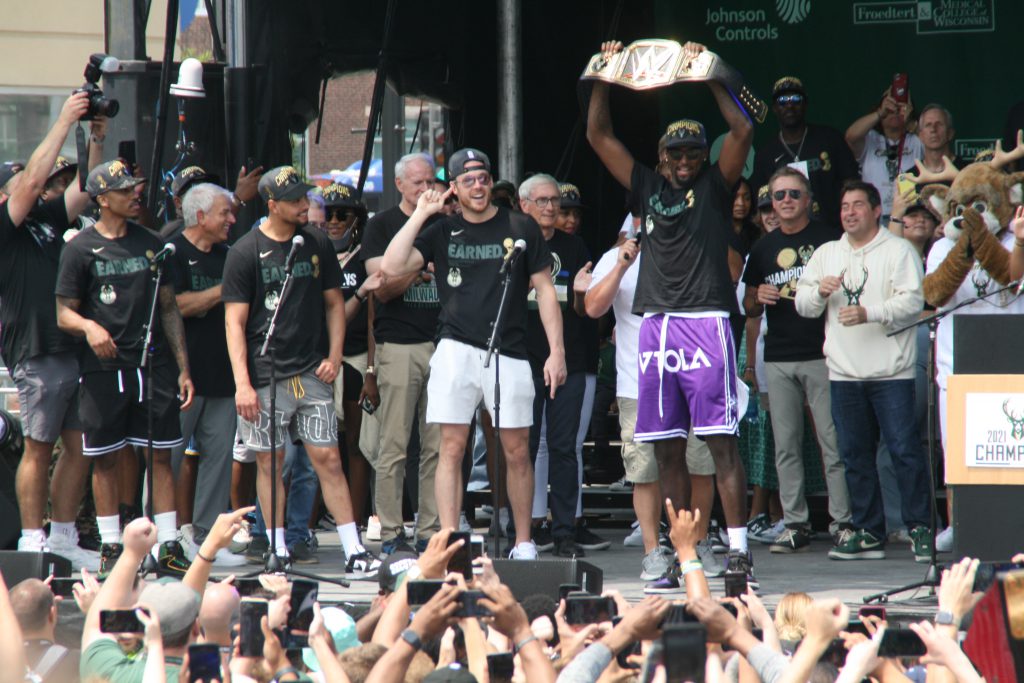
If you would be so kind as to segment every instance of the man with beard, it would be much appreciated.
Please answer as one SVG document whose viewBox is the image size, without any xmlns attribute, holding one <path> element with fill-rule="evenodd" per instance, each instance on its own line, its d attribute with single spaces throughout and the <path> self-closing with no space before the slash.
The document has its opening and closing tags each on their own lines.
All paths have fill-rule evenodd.
<svg viewBox="0 0 1024 683">
<path fill-rule="evenodd" d="M 85 189 L 100 207 L 100 220 L 69 243 L 62 254 L 56 288 L 58 326 L 67 333 L 87 339 L 80 357 L 79 413 L 83 426 L 83 453 L 93 458 L 93 492 L 101 541 L 101 574 L 108 572 L 122 552 L 118 513 L 117 454 L 125 445 L 146 446 L 152 437 L 154 466 L 151 472 L 154 520 L 157 530 L 159 572 L 182 578 L 190 565 L 178 541 L 170 449 L 181 444 L 179 409 L 186 410 L 192 405 L 194 390 L 190 374 L 182 320 L 174 295 L 174 286 L 164 280 L 158 293 L 159 314 L 153 318 L 152 349 L 146 369 L 141 363 L 150 311 L 152 258 L 163 246 L 157 237 L 134 221 L 142 209 L 135 187 L 144 181 L 131 175 L 123 162 L 116 160 L 99 165 L 89 173 Z M 147 428 L 148 409 L 152 411 L 152 433 Z M 152 404 L 147 406 L 146 395 L 152 388 Z"/>
<path fill-rule="evenodd" d="M 527 351 L 527 295 L 530 287 L 536 290 L 537 305 L 550 352 L 541 369 L 546 392 L 552 399 L 566 376 L 561 313 L 551 275 L 552 256 L 539 227 L 532 218 L 492 205 L 490 163 L 485 153 L 470 148 L 457 151 L 447 163 L 452 187 L 444 194 L 430 190 L 420 197 L 415 211 L 389 245 L 380 264 L 385 280 L 418 272 L 427 262 L 435 262 L 441 298 L 440 340 L 431 361 L 427 422 L 440 424 L 441 450 L 436 479 L 436 495 L 442 528 L 458 528 L 463 488 L 461 468 L 471 420 L 482 399 L 494 418 L 495 372 L 500 362 L 501 392 L 500 436 L 507 464 L 507 488 L 515 526 L 516 544 L 509 555 L 514 559 L 536 560 L 537 550 L 531 539 L 530 515 L 534 484 L 527 440 L 534 415 L 534 384 Z M 488 340 L 501 297 L 502 281 L 499 270 L 520 239 L 527 245 L 512 267 L 512 280 L 501 330 L 500 355 L 483 368 Z M 455 193 L 462 208 L 461 215 L 442 218 L 420 232 L 429 218 L 442 210 L 445 200 Z"/>
<path fill-rule="evenodd" d="M 848 179 L 859 177 L 857 164 L 841 133 L 834 128 L 806 122 L 808 96 L 801 80 L 791 75 L 777 79 L 773 87 L 773 111 L 779 123 L 779 133 L 756 150 L 751 184 L 754 188 L 763 186 L 777 169 L 791 164 L 806 165 L 806 174 L 810 180 L 812 195 L 812 213 L 831 224 L 838 224 L 839 216 L 838 192 L 841 186 Z"/>
<path fill-rule="evenodd" d="M 613 132 L 608 101 L 608 83 L 596 82 L 590 99 L 586 138 L 611 174 L 642 203 L 644 256 L 640 266 L 633 313 L 645 316 L 639 338 L 638 410 L 634 441 L 654 441 L 663 490 L 677 508 L 690 508 L 690 481 L 685 459 L 687 436 L 705 439 L 712 454 L 729 534 L 728 570 L 744 572 L 756 588 L 746 536 L 746 477 L 738 452 L 739 403 L 735 353 L 728 316 L 738 308 L 727 257 L 734 186 L 740 177 L 754 135 L 751 122 L 722 85 L 710 80 L 708 85 L 729 128 L 716 165 L 706 165 L 708 146 L 704 125 L 686 118 L 669 125 L 659 147 L 659 160 L 664 176 L 638 163 Z M 707 48 L 692 41 L 683 46 L 684 59 L 692 60 Z M 679 587 L 679 570 L 674 568 L 663 578 L 665 583 Z M 602 52 L 612 55 L 623 48 L 620 42 L 603 43 Z"/>
</svg>

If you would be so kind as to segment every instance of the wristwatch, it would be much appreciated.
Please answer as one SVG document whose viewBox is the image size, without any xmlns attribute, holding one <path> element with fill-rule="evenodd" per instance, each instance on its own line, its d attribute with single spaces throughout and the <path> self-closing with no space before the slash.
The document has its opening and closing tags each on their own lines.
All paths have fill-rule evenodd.
<svg viewBox="0 0 1024 683">
<path fill-rule="evenodd" d="M 958 624 L 952 612 L 944 610 L 939 610 L 936 615 L 934 620 L 937 625 L 950 625 L 954 626 Z"/>
<path fill-rule="evenodd" d="M 422 642 L 418 634 L 410 628 L 406 628 L 400 635 L 400 638 L 411 646 L 416 651 L 422 650 Z"/>
</svg>

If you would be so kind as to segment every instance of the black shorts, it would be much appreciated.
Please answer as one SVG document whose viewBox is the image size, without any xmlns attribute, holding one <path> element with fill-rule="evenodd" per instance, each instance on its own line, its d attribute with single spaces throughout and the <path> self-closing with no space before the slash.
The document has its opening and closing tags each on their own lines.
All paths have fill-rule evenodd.
<svg viewBox="0 0 1024 683">
<path fill-rule="evenodd" d="M 83 453 L 87 456 L 98 456 L 115 451 L 127 444 L 143 446 L 148 445 L 146 387 L 143 381 L 144 371 L 133 368 L 87 373 L 81 377 L 79 392 L 79 408 L 83 429 Z M 153 409 L 153 446 L 158 449 L 174 448 L 182 443 L 179 419 L 179 406 L 176 365 L 165 363 L 152 369 Z"/>
<path fill-rule="evenodd" d="M 354 367 L 346 362 L 343 362 L 341 371 L 344 373 L 343 386 L 344 388 L 342 397 L 343 401 L 350 402 L 358 402 L 364 380 L 363 375 Z"/>
</svg>

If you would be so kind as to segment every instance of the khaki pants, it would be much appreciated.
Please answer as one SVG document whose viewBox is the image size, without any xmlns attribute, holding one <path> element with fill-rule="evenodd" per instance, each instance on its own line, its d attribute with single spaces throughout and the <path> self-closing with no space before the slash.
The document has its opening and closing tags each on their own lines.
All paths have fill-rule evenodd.
<svg viewBox="0 0 1024 683">
<path fill-rule="evenodd" d="M 850 503 L 844 467 L 839 457 L 834 423 L 832 418 L 830 387 L 826 362 L 822 360 L 791 362 L 765 362 L 765 372 L 771 406 L 771 418 L 775 444 L 775 457 L 785 524 L 790 525 L 806 525 L 810 521 L 804 487 L 803 437 L 804 431 L 804 403 L 809 404 L 821 452 L 829 500 L 830 530 L 834 533 L 840 524 L 848 524 L 851 518 Z"/>
<path fill-rule="evenodd" d="M 376 364 L 381 403 L 376 413 L 380 428 L 379 449 L 373 466 L 376 472 L 375 506 L 382 525 L 382 541 L 391 540 L 402 533 L 402 501 L 407 452 L 413 421 L 418 419 L 420 447 L 419 474 L 419 500 L 417 538 L 426 539 L 440 528 L 434 488 L 440 437 L 439 425 L 426 423 L 427 387 L 431 357 L 434 351 L 434 343 L 427 342 L 418 344 L 383 343 L 376 347 Z"/>
</svg>

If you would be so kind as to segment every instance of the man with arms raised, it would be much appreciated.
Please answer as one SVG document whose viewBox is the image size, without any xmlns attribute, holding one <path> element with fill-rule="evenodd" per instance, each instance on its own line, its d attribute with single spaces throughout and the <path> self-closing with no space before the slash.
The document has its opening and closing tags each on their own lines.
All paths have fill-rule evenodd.
<svg viewBox="0 0 1024 683">
<path fill-rule="evenodd" d="M 709 87 L 729 128 L 717 164 L 707 166 L 708 148 L 704 125 L 690 119 L 670 124 L 660 146 L 659 165 L 665 176 L 638 163 L 612 131 L 607 83 L 595 82 L 589 106 L 587 139 L 615 179 L 632 193 L 641 205 L 644 257 L 640 266 L 633 312 L 644 316 L 639 341 L 638 409 L 634 441 L 654 441 L 664 492 L 680 507 L 689 507 L 689 480 L 685 462 L 687 433 L 706 440 L 715 462 L 718 489 L 725 511 L 730 543 L 729 570 L 745 572 L 753 582 L 746 532 L 746 476 L 738 454 L 738 403 L 735 356 L 728 318 L 737 305 L 727 260 L 733 189 L 741 174 L 753 137 L 752 125 L 724 87 L 710 80 Z M 694 42 L 682 47 L 687 58 L 693 59 L 707 48 Z M 623 49 L 620 42 L 602 44 L 602 51 L 612 54 Z"/>
<path fill-rule="evenodd" d="M 452 187 L 444 194 L 431 190 L 421 196 L 411 217 L 390 243 L 381 262 L 381 271 L 386 278 L 400 278 L 420 270 L 427 261 L 435 263 L 441 300 L 440 341 L 431 362 L 427 422 L 440 424 L 441 447 L 435 485 L 442 528 L 457 528 L 462 497 L 461 463 L 473 414 L 482 398 L 493 415 L 496 357 L 485 370 L 486 346 L 501 296 L 502 280 L 498 271 L 518 240 L 525 240 L 526 250 L 511 267 L 513 276 L 500 338 L 501 393 L 500 435 L 507 463 L 507 486 L 516 532 L 516 543 L 510 555 L 515 559 L 536 559 L 536 547 L 531 540 L 530 512 L 534 487 L 528 444 L 529 429 L 533 421 L 534 390 L 525 340 L 527 293 L 533 287 L 551 353 L 543 365 L 543 378 L 552 399 L 566 376 L 561 315 L 551 275 L 552 256 L 534 219 L 491 205 L 490 160 L 475 148 L 456 151 L 447 165 Z M 457 195 L 463 213 L 438 220 L 419 233 L 430 216 L 441 211 L 449 194 Z"/>
</svg>

